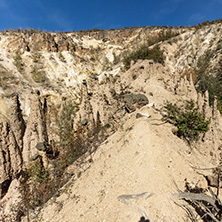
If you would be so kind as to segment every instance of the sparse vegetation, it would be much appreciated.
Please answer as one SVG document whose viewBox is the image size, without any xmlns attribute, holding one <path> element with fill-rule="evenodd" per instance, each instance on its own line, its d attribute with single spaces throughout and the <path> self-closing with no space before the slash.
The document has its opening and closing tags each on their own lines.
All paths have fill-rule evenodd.
<svg viewBox="0 0 222 222">
<path fill-rule="evenodd" d="M 201 24 L 199 23 L 193 26 L 194 28 L 195 26 L 196 31 L 200 29 L 201 27 L 210 25 L 211 24 L 221 24 L 222 23 L 222 19 L 214 19 L 216 20 L 208 21 L 203 21 Z"/>
<path fill-rule="evenodd" d="M 52 145 L 53 147 L 53 153 L 49 160 L 54 169 L 50 172 L 44 168 L 42 158 L 40 155 L 33 159 L 28 167 L 26 174 L 28 178 L 25 181 L 22 190 L 23 195 L 26 209 L 32 209 L 43 204 L 56 193 L 58 192 L 58 189 L 62 187 L 66 181 L 63 181 L 63 174 L 66 167 L 73 163 L 76 159 L 82 155 L 88 147 L 84 146 L 83 139 L 84 138 L 80 131 L 76 132 L 73 128 L 73 122 L 75 115 L 78 110 L 78 106 L 74 103 L 68 102 L 64 107 L 62 111 L 61 115 L 57 116 L 57 120 L 58 134 L 60 137 L 60 141 L 54 141 Z"/>
<path fill-rule="evenodd" d="M 41 57 L 40 59 L 41 55 L 38 53 L 36 53 L 32 55 L 33 62 L 35 63 L 39 63 L 41 61 Z"/>
<path fill-rule="evenodd" d="M 48 79 L 44 71 L 38 71 L 34 69 L 32 73 L 32 78 L 35 82 L 40 83 L 45 83 L 49 80 Z"/>
<path fill-rule="evenodd" d="M 120 61 L 120 56 L 117 56 L 115 52 L 113 52 L 114 61 L 113 62 L 114 65 L 118 64 Z"/>
<path fill-rule="evenodd" d="M 162 50 L 161 50 L 159 46 L 156 46 L 151 49 L 147 44 L 143 44 L 145 45 L 140 46 L 138 50 L 132 52 L 127 56 L 124 58 L 123 62 L 126 70 L 128 70 L 130 67 L 131 60 L 135 62 L 140 59 L 144 60 L 146 59 L 150 60 L 149 59 L 153 60 L 158 63 L 164 64 L 165 57 Z"/>
<path fill-rule="evenodd" d="M 196 69 L 195 68 L 195 73 L 197 77 L 196 86 L 198 92 L 205 93 L 207 90 L 209 93 L 209 101 L 210 105 L 213 105 L 214 99 L 216 96 L 218 100 L 218 107 L 221 113 L 222 111 L 222 106 L 221 108 L 222 100 L 222 57 L 220 60 L 217 65 L 218 66 L 211 67 L 211 61 L 214 56 L 215 52 L 211 50 L 207 50 L 204 54 L 203 56 L 199 57 Z"/>
<path fill-rule="evenodd" d="M 155 44 L 161 41 L 169 40 L 170 39 L 174 37 L 179 35 L 181 33 L 178 31 L 173 31 L 172 28 L 168 28 L 167 30 L 161 30 L 160 32 L 156 33 L 152 34 L 154 35 L 149 35 L 148 39 L 147 40 L 148 45 L 150 46 Z"/>
<path fill-rule="evenodd" d="M 207 132 L 209 128 L 208 128 L 210 121 L 205 119 L 205 116 L 200 113 L 198 107 L 196 107 L 194 102 L 191 100 L 192 101 L 187 101 L 185 105 L 183 107 L 179 107 L 175 104 L 170 103 L 165 106 L 165 109 L 167 113 L 166 117 L 165 117 L 167 121 L 173 124 L 177 127 L 176 135 L 181 138 L 184 138 L 189 144 L 194 141 L 198 141 L 199 139 L 200 134 L 203 133 Z"/>
<path fill-rule="evenodd" d="M 126 86 L 118 74 L 114 75 L 114 82 L 117 81 L 117 85 L 110 89 L 111 95 L 103 95 L 105 87 L 100 87 L 106 106 L 104 110 L 100 110 L 100 105 L 92 103 L 94 113 L 99 107 L 97 122 L 92 121 L 90 115 L 96 116 L 91 111 L 87 113 L 81 110 L 81 120 L 74 122 L 80 106 L 64 97 L 76 93 L 81 88 L 77 78 L 76 88 L 73 83 L 75 77 L 69 79 L 67 73 L 71 70 L 70 62 L 76 63 L 75 71 L 80 73 L 80 79 L 87 76 L 83 83 L 89 86 L 87 98 L 92 102 L 96 96 L 100 99 L 100 95 L 93 91 L 92 81 L 87 79 L 90 78 L 99 80 L 101 66 L 103 66 L 103 71 L 107 71 L 107 77 L 112 74 L 108 72 L 123 65 L 118 62 L 123 61 L 126 70 L 129 69 L 132 61 L 150 59 L 157 63 L 164 64 L 165 58 L 162 46 L 166 46 L 165 53 L 168 53 L 169 68 L 161 69 L 159 73 L 165 72 L 166 78 L 158 77 L 159 83 L 172 93 L 177 80 L 177 71 L 175 67 L 175 76 L 172 68 L 175 63 L 181 75 L 180 77 L 192 78 L 199 92 L 204 93 L 208 90 L 210 98 L 210 105 L 213 105 L 214 97 L 219 98 L 218 107 L 222 112 L 222 59 L 216 66 L 214 61 L 218 61 L 222 46 L 222 42 L 218 41 L 221 30 L 215 31 L 219 26 L 215 28 L 207 27 L 204 31 L 200 30 L 198 36 L 194 41 L 192 48 L 189 42 L 192 38 L 194 28 L 188 27 L 193 31 L 181 37 L 180 44 L 171 46 L 166 44 L 172 44 L 179 39 L 174 37 L 188 29 L 181 26 L 180 30 L 167 27 L 160 29 L 155 27 L 136 30 L 138 27 L 126 28 L 123 34 L 119 31 L 110 35 L 109 31 L 93 29 L 87 31 L 91 33 L 82 33 L 80 38 L 77 33 L 66 35 L 59 33 L 58 40 L 67 41 L 68 52 L 59 51 L 64 44 L 57 43 L 54 33 L 50 34 L 44 33 L 40 36 L 34 35 L 27 41 L 19 42 L 18 46 L 29 52 L 23 55 L 15 54 L 14 63 L 19 72 L 33 68 L 30 77 L 39 85 L 34 89 L 31 83 L 27 84 L 27 77 L 23 83 L 25 90 L 21 91 L 22 86 L 17 87 L 17 91 L 22 94 L 32 87 L 38 95 L 38 87 L 41 92 L 41 100 L 45 99 L 44 108 L 48 112 L 44 112 L 47 120 L 47 131 L 49 135 L 49 142 L 52 147 L 53 153 L 47 154 L 49 167 L 45 169 L 40 155 L 42 151 L 34 155 L 30 158 L 31 163 L 25 173 L 26 177 L 22 194 L 25 202 L 23 211 L 39 206 L 52 196 L 58 209 L 55 213 L 60 211 L 65 200 L 56 202 L 56 197 L 64 192 L 73 198 L 73 202 L 77 202 L 81 199 L 78 194 L 71 195 L 69 188 L 61 187 L 75 174 L 77 179 L 82 171 L 72 169 L 77 165 L 85 169 L 82 165 L 87 161 L 87 166 L 93 159 L 84 159 L 86 155 L 91 155 L 93 146 L 100 144 L 106 137 L 106 131 L 111 132 L 121 126 L 123 116 L 127 117 L 125 110 L 130 111 L 137 107 L 125 98 L 121 99 L 122 93 L 140 92 L 149 93 L 151 102 L 155 101 L 159 94 L 148 87 L 156 81 L 146 81 L 149 76 L 142 82 L 140 76 L 146 71 L 142 66 L 130 74 Z M 166 105 L 166 115 L 165 120 L 175 125 L 174 132 L 177 136 L 186 140 L 189 144 L 199 140 L 208 129 L 210 121 L 200 112 L 193 101 L 188 101 L 181 107 L 170 103 Z M 15 85 L 14 82 L 23 81 L 22 75 L 16 75 L 9 70 L 7 65 L 0 73 L 0 86 L 4 91 L 2 96 L 4 100 L 10 99 L 11 93 L 5 93 L 5 89 Z M 59 78 L 57 79 L 58 87 L 53 85 L 50 91 L 45 87 L 48 81 L 47 74 L 44 70 L 48 70 L 51 74 L 54 70 Z M 200 57 L 195 68 L 196 57 L 203 51 L 197 49 L 197 45 L 214 49 L 215 51 L 206 51 L 204 55 Z M 87 47 L 87 40 L 89 36 L 89 43 L 95 36 L 102 48 Z M 40 31 L 18 29 L 18 33 L 26 33 L 26 35 L 19 35 L 25 38 Z M 139 42 L 147 42 L 132 51 L 127 51 L 128 46 L 133 47 Z M 212 39 L 209 47 L 206 41 L 202 44 L 205 39 L 203 37 L 208 31 L 213 31 L 205 40 Z M 67 57 L 67 69 L 58 66 L 57 61 L 66 62 Z M 199 202 L 195 200 L 189 199 L 192 204 L 203 204 L 208 207 L 210 206 L 203 201 Z M 61 83 L 66 80 L 70 80 L 69 88 L 62 90 L 66 85 Z M 103 121 L 107 121 L 104 127 L 99 120 L 99 111 Z M 104 56 L 109 56 L 113 49 L 113 62 Z M 99 193 L 103 199 L 106 192 L 102 189 Z M 216 159 L 217 154 L 210 151 L 209 155 Z M 209 21 L 201 23 L 200 27 L 209 25 Z M 72 53 L 74 60 L 70 60 L 67 53 Z M 132 133 L 133 125 L 125 130 Z M 27 43 L 31 47 L 31 51 L 24 47 Z M 130 141 L 123 138 L 123 146 Z M 185 55 L 184 48 L 188 49 L 190 54 Z M 128 81 L 136 80 L 134 84 L 128 85 Z M 7 64 L 7 60 L 2 57 L 3 65 Z M 101 176 L 105 175 L 106 171 L 100 170 Z M 175 59 L 171 59 L 171 53 L 175 53 Z M 162 125 L 155 119 L 154 125 Z M 168 164 L 178 157 L 174 155 Z M 52 105 L 55 110 L 56 115 L 52 114 Z M 10 41 L 13 48 L 16 41 Z M 183 68 L 187 64 L 193 68 Z M 161 41 L 165 41 L 164 45 L 159 46 Z M 160 90 L 160 96 L 166 91 Z M 201 215 L 207 221 L 209 217 Z M 23 107 L 26 115 L 27 107 Z M 138 155 L 140 151 L 136 151 L 134 155 Z M 48 54 L 51 62 L 48 64 Z M 212 34 L 217 37 L 211 39 Z M 15 138 L 12 142 L 18 138 L 15 133 Z M 166 169 L 172 166 L 167 164 Z M 117 100 L 117 105 L 112 101 Z M 194 190 L 186 190 L 190 193 Z M 142 216 L 141 221 L 146 220 Z M 78 97 L 72 96 L 73 100 Z M 15 128 L 13 124 L 12 133 Z M 104 84 L 105 80 L 99 83 Z M 110 110 L 108 114 L 106 108 Z M 12 171 L 17 171 L 13 167 Z M 140 85 L 136 86 L 140 81 Z M 175 96 L 179 97 L 179 93 Z M 221 204 L 218 202 L 221 209 Z"/>
<path fill-rule="evenodd" d="M 28 170 L 28 176 L 32 178 L 35 182 L 40 182 L 38 183 L 44 182 L 48 179 L 49 173 L 44 169 L 41 158 L 38 158 L 38 159 L 31 163 Z"/>
<path fill-rule="evenodd" d="M 60 161 L 60 165 L 63 169 L 71 164 L 79 157 L 85 152 L 86 147 L 84 146 L 83 137 L 82 133 L 83 133 L 81 128 L 80 127 L 76 133 L 74 129 L 73 128 L 74 120 L 76 113 L 79 109 L 77 104 L 70 102 L 69 102 L 64 105 L 61 115 L 60 115 L 57 120 L 58 132 L 60 138 L 59 145 L 59 146 L 61 150 Z"/>
<path fill-rule="evenodd" d="M 13 75 L 6 70 L 2 70 L 2 73 L 0 70 L 0 87 L 2 87 L 5 91 L 8 87 L 9 89 L 9 84 L 14 83 L 16 79 Z"/>
<path fill-rule="evenodd" d="M 19 72 L 21 72 L 23 69 L 22 57 L 18 54 L 16 54 L 13 59 L 14 59 L 14 64 Z"/>
<path fill-rule="evenodd" d="M 21 187 L 19 188 L 22 196 L 23 196 L 23 201 L 20 207 L 21 207 L 22 212 L 26 214 L 27 218 L 27 221 L 29 221 L 29 211 L 30 209 L 34 209 L 38 206 L 39 206 L 43 204 L 54 194 L 53 183 L 52 179 L 50 176 L 49 172 L 43 167 L 41 156 L 39 156 L 36 160 L 31 162 L 28 167 L 23 173 Z"/>
<path fill-rule="evenodd" d="M 59 155 L 55 163 L 57 171 L 57 187 L 59 187 L 60 179 L 65 169 L 84 154 L 91 150 L 92 146 L 97 146 L 99 142 L 103 141 L 105 137 L 105 127 L 101 126 L 99 119 L 95 124 L 94 128 L 89 128 L 88 125 L 90 124 L 88 119 L 84 118 L 82 121 L 77 123 L 75 129 L 73 129 L 75 116 L 79 109 L 79 104 L 69 101 L 64 104 L 61 114 L 57 118 L 57 122 L 56 122 L 58 130 L 59 141 L 56 142 L 59 151 Z"/>
<path fill-rule="evenodd" d="M 104 60 L 102 71 L 112 71 L 113 70 L 112 65 L 113 64 L 109 62 L 108 58 L 105 58 L 105 62 Z"/>
</svg>

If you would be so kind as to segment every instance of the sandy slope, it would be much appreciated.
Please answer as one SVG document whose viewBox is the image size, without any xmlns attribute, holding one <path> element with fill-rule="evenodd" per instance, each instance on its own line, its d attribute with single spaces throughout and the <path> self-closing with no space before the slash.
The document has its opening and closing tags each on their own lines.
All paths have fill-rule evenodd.
<svg viewBox="0 0 222 222">
<path fill-rule="evenodd" d="M 43 212 L 43 216 L 42 221 L 98 221 L 117 221 L 121 222 L 128 221 L 138 221 L 141 215 L 138 209 L 146 214 L 151 221 L 183 221 L 184 213 L 179 207 L 175 205 L 171 194 L 177 192 L 176 187 L 173 182 L 173 179 L 182 190 L 184 187 L 184 179 L 195 182 L 199 181 L 199 185 L 206 186 L 205 181 L 198 175 L 193 170 L 190 166 L 191 161 L 198 166 L 209 166 L 209 161 L 195 151 L 188 155 L 189 149 L 182 140 L 173 135 L 169 124 L 157 125 L 153 125 L 161 122 L 155 120 L 161 117 L 158 113 L 155 113 L 153 108 L 149 108 L 152 117 L 135 119 L 135 113 L 125 118 L 125 123 L 121 129 L 108 139 L 108 141 L 100 147 L 94 156 L 92 166 L 74 183 L 57 199 L 57 203 L 50 202 Z M 139 194 L 144 192 L 154 192 L 153 196 L 147 199 L 144 197 L 139 198 L 135 203 L 131 202 L 131 206 L 128 206 L 116 198 L 121 195 Z"/>
</svg>

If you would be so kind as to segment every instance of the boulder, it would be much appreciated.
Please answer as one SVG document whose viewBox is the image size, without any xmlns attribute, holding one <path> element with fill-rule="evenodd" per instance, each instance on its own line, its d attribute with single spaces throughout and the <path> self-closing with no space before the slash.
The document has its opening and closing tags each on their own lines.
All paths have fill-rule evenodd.
<svg viewBox="0 0 222 222">
<path fill-rule="evenodd" d="M 141 108 L 143 106 L 147 105 L 149 102 L 148 97 L 147 99 L 146 95 L 142 94 L 125 94 L 123 97 L 123 99 L 125 103 L 126 110 L 130 113 L 136 110 L 136 108 Z"/>
</svg>

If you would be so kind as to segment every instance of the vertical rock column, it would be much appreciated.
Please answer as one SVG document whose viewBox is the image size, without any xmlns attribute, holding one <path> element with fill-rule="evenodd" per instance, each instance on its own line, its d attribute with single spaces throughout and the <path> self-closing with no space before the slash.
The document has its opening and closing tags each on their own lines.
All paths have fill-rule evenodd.
<svg viewBox="0 0 222 222">
<path fill-rule="evenodd" d="M 5 119 L 1 119 L 0 122 L 0 183 L 3 183 L 4 181 L 13 179 L 17 173 L 21 170 L 22 164 L 22 157 L 21 152 L 16 140 L 13 132 L 8 121 Z"/>
<path fill-rule="evenodd" d="M 26 125 L 25 127 L 25 122 L 22 115 L 22 111 L 20 107 L 20 105 L 19 98 L 17 93 L 13 94 L 12 95 L 12 100 L 13 102 L 11 115 L 10 122 L 11 129 L 12 129 L 16 140 L 20 150 L 22 150 L 23 144 L 23 139 L 25 131 Z"/>
<path fill-rule="evenodd" d="M 37 153 L 39 153 L 42 157 L 43 162 L 45 169 L 48 165 L 48 161 L 47 160 L 46 153 L 42 151 L 38 151 L 36 148 L 36 145 L 41 142 L 42 143 L 48 143 L 48 137 L 47 133 L 45 116 L 43 110 L 43 106 L 40 100 L 40 99 L 39 95 L 35 94 L 31 94 L 31 109 L 26 128 L 23 141 L 23 157 L 24 167 L 27 167 L 30 161 L 30 158 Z"/>
<path fill-rule="evenodd" d="M 22 116 L 18 96 L 16 93 L 12 95 L 12 99 L 13 103 L 11 109 L 12 110 L 11 115 L 10 122 L 4 117 L 0 115 L 0 184 L 2 185 L 7 184 L 6 189 L 10 184 L 17 174 L 21 171 L 22 167 L 22 153 L 23 139 L 25 128 L 25 123 Z"/>
<path fill-rule="evenodd" d="M 87 82 L 85 81 L 83 81 L 82 92 L 82 102 L 80 106 L 80 117 L 82 124 L 83 125 L 87 125 L 87 127 L 89 130 L 93 130 L 95 126 L 95 121 L 93 115 L 93 111 L 92 106 L 90 102 L 90 99 L 88 93 Z"/>
</svg>

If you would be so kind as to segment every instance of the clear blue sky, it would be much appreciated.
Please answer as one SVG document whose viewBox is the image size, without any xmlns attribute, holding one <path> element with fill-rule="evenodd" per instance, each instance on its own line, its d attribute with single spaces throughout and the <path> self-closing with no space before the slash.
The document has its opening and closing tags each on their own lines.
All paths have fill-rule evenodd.
<svg viewBox="0 0 222 222">
<path fill-rule="evenodd" d="M 212 20 L 222 18 L 222 0 L 138 0 L 55 0 L 0 0 L 0 30 L 11 28 L 17 29 L 21 26 L 23 29 L 32 28 L 38 29 L 36 28 L 44 29 L 48 31 L 61 31 L 84 30 L 93 28 L 106 29 L 137 26 L 166 25 L 172 26 L 193 25 L 206 20 Z"/>
</svg>

